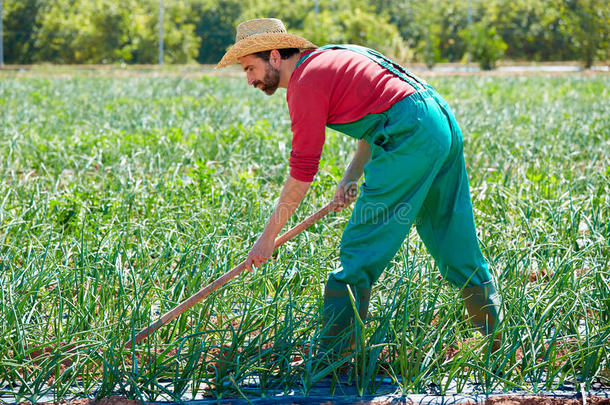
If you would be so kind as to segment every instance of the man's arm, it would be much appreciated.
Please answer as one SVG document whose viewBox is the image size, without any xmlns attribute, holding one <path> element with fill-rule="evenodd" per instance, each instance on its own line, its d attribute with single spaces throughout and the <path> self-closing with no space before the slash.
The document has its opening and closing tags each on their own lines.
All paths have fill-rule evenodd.
<svg viewBox="0 0 610 405">
<path fill-rule="evenodd" d="M 252 265 L 259 267 L 267 261 L 273 252 L 275 243 L 275 239 L 294 212 L 306 194 L 310 186 L 311 182 L 304 182 L 289 176 L 283 188 L 278 202 L 265 227 L 263 232 L 253 246 L 246 260 L 246 268 L 252 271 Z"/>
<path fill-rule="evenodd" d="M 264 230 L 249 252 L 246 262 L 247 269 L 252 270 L 252 266 L 259 267 L 267 261 L 273 252 L 276 238 L 296 209 L 306 194 L 312 182 L 304 182 L 289 176 L 282 190 L 279 201 L 270 217 Z M 357 182 L 362 175 L 364 166 L 371 159 L 371 149 L 369 143 L 360 139 L 356 153 L 339 184 L 333 200 L 342 204 L 335 210 L 338 211 L 348 206 L 356 198 L 357 192 L 355 187 Z"/>
<path fill-rule="evenodd" d="M 367 141 L 361 139 L 358 143 L 357 150 L 354 157 L 348 166 L 342 179 L 339 183 L 333 200 L 334 201 L 340 204 L 335 211 L 339 211 L 345 208 L 353 202 L 357 195 L 357 190 L 356 185 L 361 176 L 362 176 L 365 164 L 369 162 L 371 157 L 371 148 Z"/>
</svg>

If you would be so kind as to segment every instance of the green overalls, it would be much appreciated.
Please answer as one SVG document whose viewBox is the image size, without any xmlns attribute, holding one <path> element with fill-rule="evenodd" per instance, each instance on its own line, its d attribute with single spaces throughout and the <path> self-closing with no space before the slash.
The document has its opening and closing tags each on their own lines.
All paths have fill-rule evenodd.
<svg viewBox="0 0 610 405">
<path fill-rule="evenodd" d="M 324 296 L 324 314 L 329 340 L 349 329 L 355 317 L 346 287 L 352 288 L 361 319 L 366 318 L 371 287 L 397 252 L 415 221 L 417 230 L 428 251 L 434 258 L 443 277 L 460 289 L 473 323 L 484 334 L 490 334 L 500 321 L 500 303 L 488 266 L 478 244 L 463 152 L 462 134 L 454 116 L 447 103 L 433 88 L 378 52 L 354 45 L 328 45 L 318 49 L 347 49 L 368 57 L 414 87 L 416 92 L 404 98 L 382 113 L 367 115 L 356 122 L 327 125 L 356 139 L 364 139 L 370 144 L 372 152 L 371 159 L 364 167 L 365 181 L 362 185 L 350 219 L 342 236 L 340 258 L 342 267 L 329 275 Z M 314 52 L 299 59 L 297 66 Z"/>
</svg>

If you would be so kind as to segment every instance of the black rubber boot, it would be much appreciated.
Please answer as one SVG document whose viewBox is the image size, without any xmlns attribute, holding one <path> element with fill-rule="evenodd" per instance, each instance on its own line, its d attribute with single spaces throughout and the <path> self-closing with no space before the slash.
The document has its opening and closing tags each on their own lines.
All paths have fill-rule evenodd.
<svg viewBox="0 0 610 405">
<path fill-rule="evenodd" d="M 326 353 L 337 355 L 346 355 L 349 351 L 353 350 L 355 339 L 354 328 L 358 327 L 354 311 L 348 290 L 349 287 L 353 295 L 360 319 L 364 321 L 368 314 L 369 301 L 371 289 L 358 287 L 337 281 L 333 278 L 329 277 L 326 286 L 324 295 L 323 330 L 324 335 L 321 340 L 321 349 Z"/>
<path fill-rule="evenodd" d="M 500 347 L 502 338 L 500 333 L 495 332 L 498 326 L 502 321 L 502 315 L 499 296 L 492 281 L 490 281 L 480 286 L 472 286 L 464 288 L 461 292 L 465 305 L 474 326 L 485 336 L 494 334 L 494 339 L 492 347 L 492 351 L 497 351 Z"/>
</svg>

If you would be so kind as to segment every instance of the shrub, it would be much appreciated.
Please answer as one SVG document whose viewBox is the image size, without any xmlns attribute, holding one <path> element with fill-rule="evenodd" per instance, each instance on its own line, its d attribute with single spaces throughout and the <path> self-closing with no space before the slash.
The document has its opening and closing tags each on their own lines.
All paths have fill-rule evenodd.
<svg viewBox="0 0 610 405">
<path fill-rule="evenodd" d="M 497 33 L 495 27 L 491 27 L 482 21 L 473 24 L 459 33 L 467 44 L 467 50 L 472 56 L 473 60 L 477 61 L 482 70 L 490 70 L 495 68 L 496 62 L 502 58 L 508 46 Z"/>
</svg>

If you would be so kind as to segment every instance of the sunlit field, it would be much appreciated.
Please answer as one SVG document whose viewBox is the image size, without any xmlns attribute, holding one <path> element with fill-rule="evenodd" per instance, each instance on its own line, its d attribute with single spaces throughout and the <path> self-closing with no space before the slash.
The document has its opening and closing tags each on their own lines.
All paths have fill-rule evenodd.
<svg viewBox="0 0 610 405">
<path fill-rule="evenodd" d="M 288 173 L 291 133 L 284 91 L 270 98 L 249 87 L 243 78 L 154 76 L 149 74 L 132 77 L 20 77 L 8 74 L 0 79 L 0 392 L 33 402 L 48 394 L 57 399 L 120 393 L 136 399 L 266 396 L 295 390 L 306 395 L 321 378 L 331 378 L 337 384 L 352 384 L 360 394 L 375 393 L 381 379 L 389 379 L 401 394 L 475 389 L 485 392 L 520 389 L 536 392 L 569 384 L 579 391 L 610 380 L 610 75 L 562 75 L 430 77 L 429 81 L 448 100 L 462 126 L 476 222 L 482 247 L 497 277 L 505 315 L 501 352 L 491 355 L 486 340 L 472 330 L 458 292 L 444 281 L 414 230 L 372 292 L 370 315 L 349 367 L 347 383 L 317 355 L 323 288 L 328 272 L 338 265 L 338 243 L 350 212 L 333 213 L 280 249 L 275 260 L 253 272 L 243 274 L 130 350 L 123 345 L 149 323 L 243 260 L 265 223 Z M 355 141 L 329 130 L 318 176 L 291 224 L 295 224 L 329 202 L 355 147 Z"/>
</svg>

